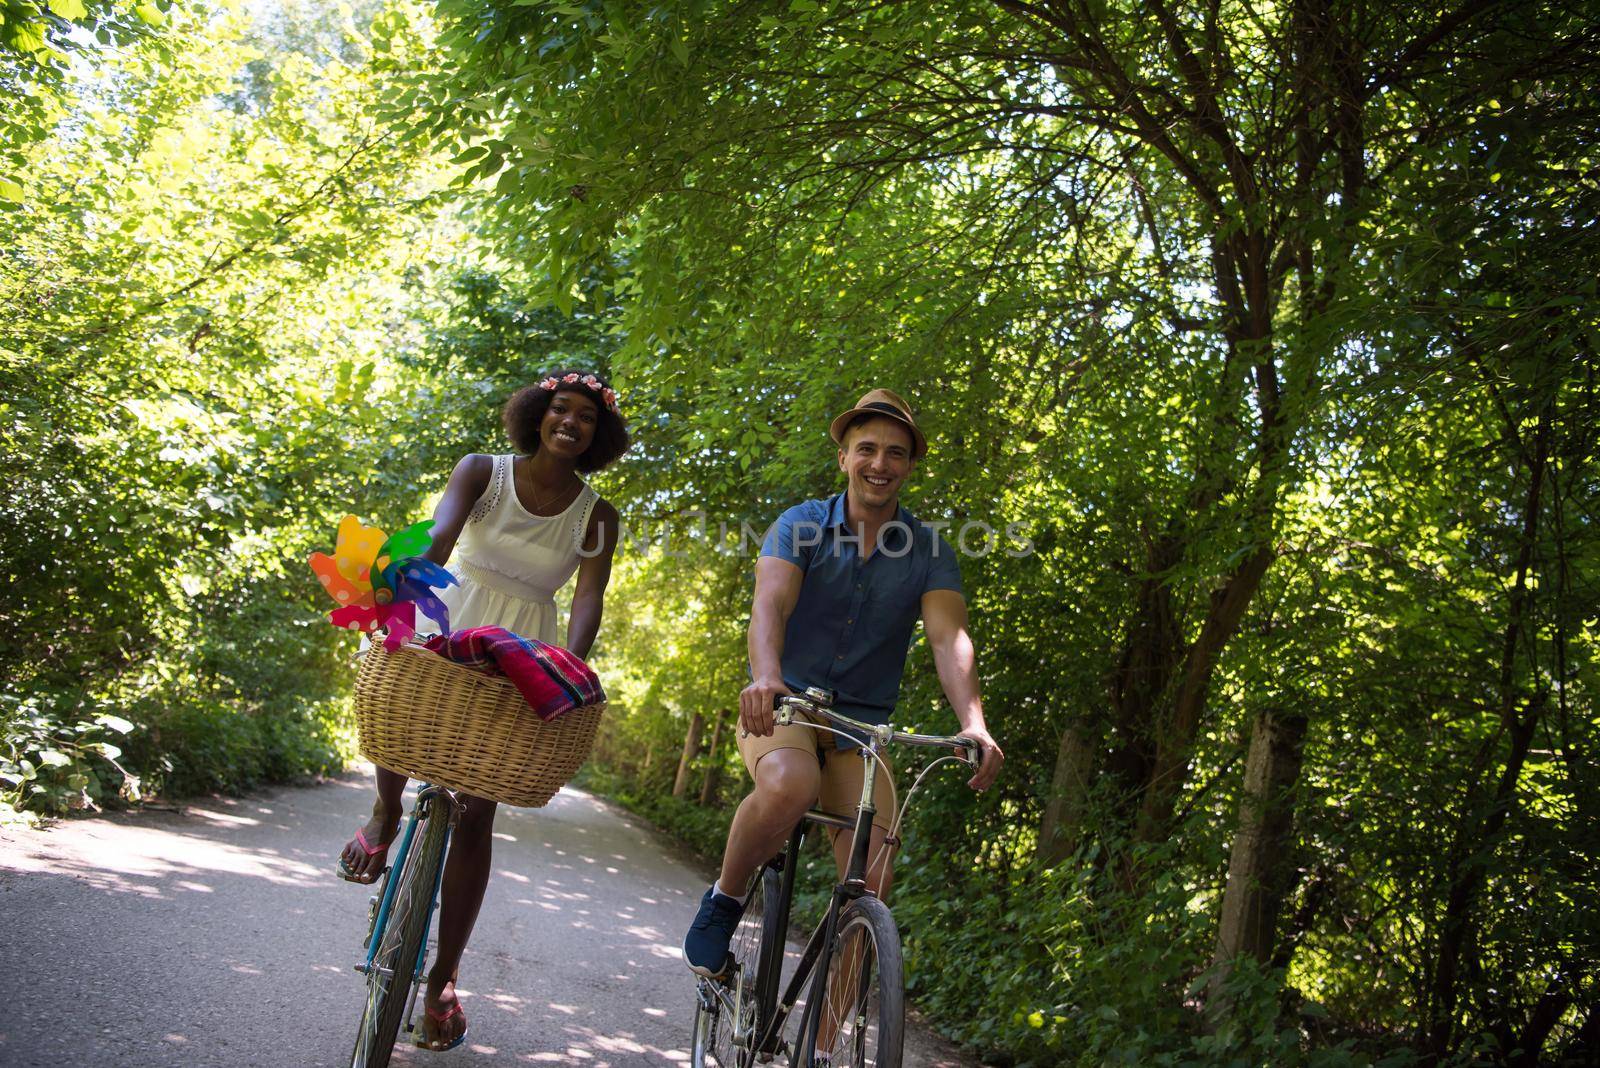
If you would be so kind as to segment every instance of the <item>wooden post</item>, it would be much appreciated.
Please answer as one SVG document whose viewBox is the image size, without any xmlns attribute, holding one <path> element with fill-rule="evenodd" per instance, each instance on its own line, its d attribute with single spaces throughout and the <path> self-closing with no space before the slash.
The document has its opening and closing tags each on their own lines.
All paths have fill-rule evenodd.
<svg viewBox="0 0 1600 1068">
<path fill-rule="evenodd" d="M 679 765 L 672 792 L 672 797 L 681 797 L 686 793 L 692 761 L 699 749 L 701 737 L 704 729 L 704 717 L 696 712 L 692 717 L 683 747 Z"/>
<path fill-rule="evenodd" d="M 728 713 L 724 710 L 715 713 L 707 763 L 699 796 L 699 804 L 703 807 L 710 807 L 715 797 L 720 768 L 719 755 L 719 747 L 725 719 Z"/>
</svg>

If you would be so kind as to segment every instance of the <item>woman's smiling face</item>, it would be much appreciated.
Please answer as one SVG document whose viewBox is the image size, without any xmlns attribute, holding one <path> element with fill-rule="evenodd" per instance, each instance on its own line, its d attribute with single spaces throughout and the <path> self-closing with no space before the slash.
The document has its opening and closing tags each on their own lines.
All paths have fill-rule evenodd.
<svg viewBox="0 0 1600 1068">
<path fill-rule="evenodd" d="M 560 458 L 575 461 L 588 450 L 593 440 L 599 415 L 597 405 L 586 393 L 576 390 L 557 390 L 541 422 L 540 431 L 541 448 Z"/>
</svg>

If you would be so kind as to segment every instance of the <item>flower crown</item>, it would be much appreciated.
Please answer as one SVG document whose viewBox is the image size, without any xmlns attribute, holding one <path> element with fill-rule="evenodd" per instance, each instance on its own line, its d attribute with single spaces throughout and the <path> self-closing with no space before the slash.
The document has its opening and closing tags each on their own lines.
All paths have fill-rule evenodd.
<svg viewBox="0 0 1600 1068">
<path fill-rule="evenodd" d="M 538 383 L 539 387 L 552 393 L 561 388 L 574 385 L 581 385 L 600 396 L 607 410 L 620 417 L 616 394 L 614 390 L 605 386 L 597 376 L 592 373 L 581 375 L 573 371 L 558 379 L 554 376 L 550 376 Z"/>
</svg>

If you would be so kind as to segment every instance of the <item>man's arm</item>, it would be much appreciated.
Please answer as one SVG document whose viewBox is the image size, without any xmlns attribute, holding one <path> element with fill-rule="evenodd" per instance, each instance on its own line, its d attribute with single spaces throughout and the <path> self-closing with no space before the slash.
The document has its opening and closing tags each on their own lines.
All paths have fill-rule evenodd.
<svg viewBox="0 0 1600 1068">
<path fill-rule="evenodd" d="M 1004 755 L 986 728 L 977 682 L 974 647 L 967 630 L 968 613 L 963 594 L 951 589 L 935 589 L 924 594 L 921 603 L 924 626 L 932 649 L 941 685 L 962 727 L 959 735 L 976 741 L 982 749 L 981 765 L 968 784 L 975 789 L 983 790 L 994 782 L 1004 761 Z"/>
<path fill-rule="evenodd" d="M 777 557 L 763 556 L 757 560 L 755 590 L 747 639 L 752 681 L 740 694 L 740 723 L 748 733 L 764 736 L 772 734 L 774 723 L 774 698 L 792 693 L 782 679 L 781 662 L 787 621 L 797 601 L 804 573 L 799 566 Z"/>
</svg>

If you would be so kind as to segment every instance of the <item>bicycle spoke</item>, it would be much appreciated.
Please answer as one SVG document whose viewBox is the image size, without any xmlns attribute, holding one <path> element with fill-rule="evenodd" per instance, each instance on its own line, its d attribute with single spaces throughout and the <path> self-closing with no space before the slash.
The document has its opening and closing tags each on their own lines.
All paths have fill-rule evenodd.
<svg viewBox="0 0 1600 1068">
<path fill-rule="evenodd" d="M 903 997 L 898 936 L 887 908 L 874 898 L 865 898 L 851 904 L 842 915 L 817 1021 L 815 1051 L 828 1057 L 831 1065 L 855 1068 L 900 1068 L 903 1021 Z"/>
<path fill-rule="evenodd" d="M 843 937 L 832 959 L 828 983 L 818 1028 L 817 1051 L 830 1055 L 834 1064 L 873 1065 L 877 1046 L 876 956 L 865 928 L 856 928 Z"/>
<path fill-rule="evenodd" d="M 752 883 L 744 912 L 730 945 L 734 963 L 727 975 L 721 980 L 702 980 L 697 996 L 692 1067 L 738 1068 L 750 1062 L 749 1043 L 754 1040 L 758 1021 L 758 992 L 756 982 L 768 905 L 767 882 L 760 871 Z"/>
<path fill-rule="evenodd" d="M 421 816 L 413 851 L 398 861 L 401 866 L 390 875 L 398 880 L 388 916 L 367 974 L 367 1000 L 351 1062 L 353 1068 L 385 1068 L 390 1060 L 398 1030 L 426 940 L 432 901 L 448 838 L 449 817 L 442 804 L 436 803 L 432 813 Z"/>
</svg>

